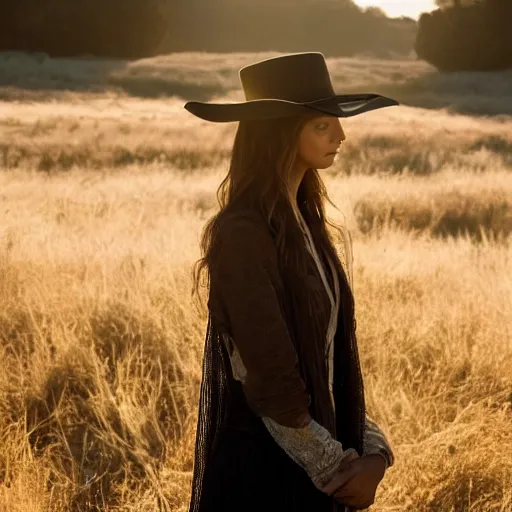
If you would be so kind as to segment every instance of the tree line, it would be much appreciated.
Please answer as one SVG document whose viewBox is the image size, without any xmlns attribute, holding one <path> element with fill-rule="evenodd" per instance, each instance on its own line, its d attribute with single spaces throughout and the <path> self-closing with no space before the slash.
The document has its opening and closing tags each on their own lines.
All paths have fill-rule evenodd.
<svg viewBox="0 0 512 512">
<path fill-rule="evenodd" d="M 6 0 L 0 3 L 0 51 L 13 50 L 45 52 L 53 56 L 73 56 L 85 54 L 131 59 L 176 51 L 232 52 L 237 51 L 321 51 L 327 56 L 351 55 L 364 52 L 382 57 L 409 54 L 412 50 L 416 33 L 416 22 L 410 18 L 388 19 L 380 9 L 372 8 L 363 11 L 351 0 L 89 0 L 85 2 L 77 0 Z"/>
</svg>

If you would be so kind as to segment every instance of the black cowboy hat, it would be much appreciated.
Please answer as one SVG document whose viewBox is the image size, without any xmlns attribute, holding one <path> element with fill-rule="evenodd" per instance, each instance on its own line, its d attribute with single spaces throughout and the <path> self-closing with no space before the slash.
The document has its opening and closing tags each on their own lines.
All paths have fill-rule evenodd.
<svg viewBox="0 0 512 512">
<path fill-rule="evenodd" d="M 301 115 L 317 111 L 324 114 L 340 117 L 348 117 L 384 107 L 399 105 L 396 100 L 377 94 L 364 93 L 358 94 L 336 94 L 332 86 L 324 55 L 318 52 L 304 52 L 284 55 L 264 60 L 239 69 L 239 76 L 247 102 L 221 104 L 189 101 L 183 107 L 198 117 L 213 122 L 227 122 L 251 119 L 262 119 Z"/>
</svg>

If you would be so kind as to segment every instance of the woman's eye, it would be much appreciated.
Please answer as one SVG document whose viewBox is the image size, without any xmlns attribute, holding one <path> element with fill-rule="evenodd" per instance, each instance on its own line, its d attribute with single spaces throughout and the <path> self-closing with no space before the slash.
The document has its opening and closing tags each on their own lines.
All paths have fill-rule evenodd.
<svg viewBox="0 0 512 512">
<path fill-rule="evenodd" d="M 317 125 L 318 128 L 322 130 L 327 128 L 327 124 L 325 123 L 323 124 Z"/>
</svg>

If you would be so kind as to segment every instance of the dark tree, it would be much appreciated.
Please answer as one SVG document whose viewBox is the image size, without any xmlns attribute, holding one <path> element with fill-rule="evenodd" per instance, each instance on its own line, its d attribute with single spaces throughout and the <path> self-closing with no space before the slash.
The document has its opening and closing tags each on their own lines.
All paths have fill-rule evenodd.
<svg viewBox="0 0 512 512">
<path fill-rule="evenodd" d="M 123 58 L 134 58 L 152 55 L 166 34 L 170 20 L 170 12 L 168 0 L 89 0 L 85 2 L 78 0 L 7 0 L 0 3 L 0 50 L 42 51 L 54 56 L 73 56 L 85 54 Z"/>
<path fill-rule="evenodd" d="M 509 27 L 512 16 L 512 2 L 508 0 L 481 0 L 469 2 L 465 5 L 454 6 L 436 10 L 431 13 L 423 13 L 420 17 L 415 45 L 415 49 L 418 56 L 444 71 L 461 71 L 466 70 L 483 71 L 500 70 L 512 68 L 512 32 Z"/>
</svg>

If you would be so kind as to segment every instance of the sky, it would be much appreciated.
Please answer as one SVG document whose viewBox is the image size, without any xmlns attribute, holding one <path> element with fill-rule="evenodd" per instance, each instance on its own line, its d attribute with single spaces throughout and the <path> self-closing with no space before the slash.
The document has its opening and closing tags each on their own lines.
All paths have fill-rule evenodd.
<svg viewBox="0 0 512 512">
<path fill-rule="evenodd" d="M 434 0 L 355 0 L 355 3 L 362 7 L 375 6 L 379 7 L 390 17 L 408 16 L 417 20 L 421 12 L 430 11 L 436 8 Z"/>
</svg>

